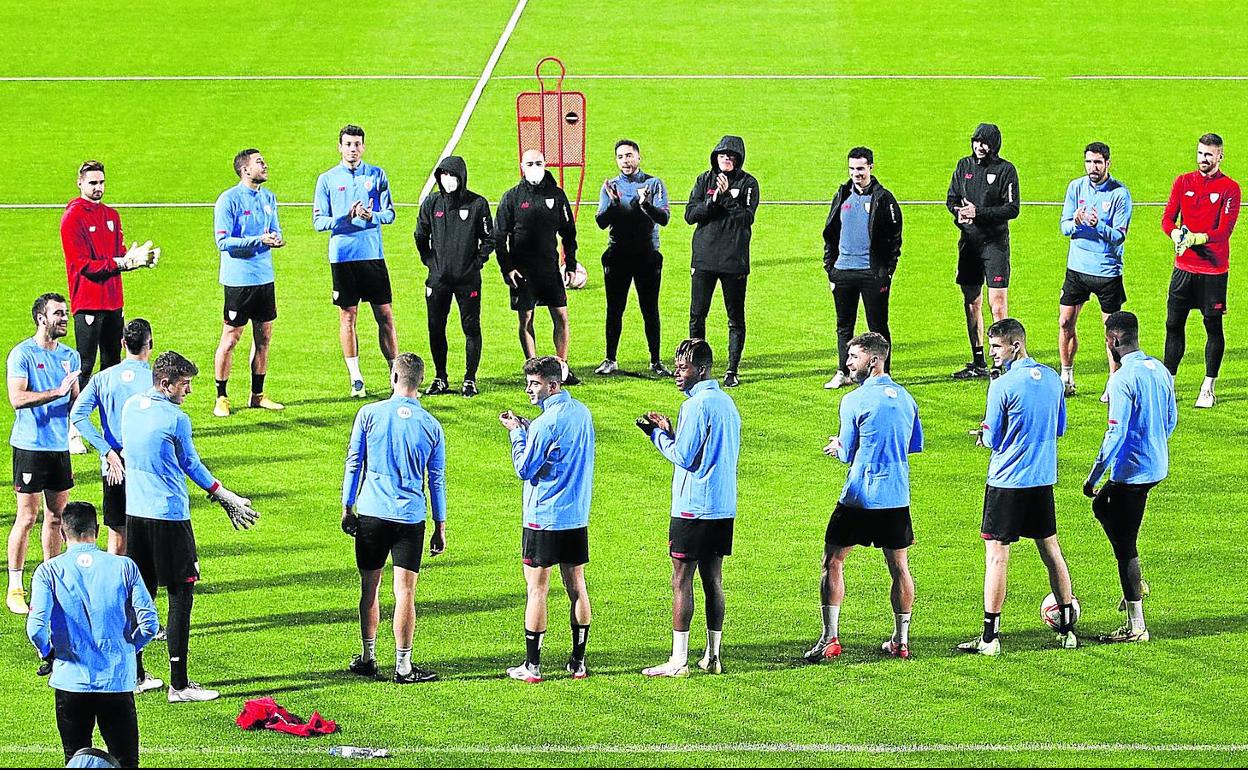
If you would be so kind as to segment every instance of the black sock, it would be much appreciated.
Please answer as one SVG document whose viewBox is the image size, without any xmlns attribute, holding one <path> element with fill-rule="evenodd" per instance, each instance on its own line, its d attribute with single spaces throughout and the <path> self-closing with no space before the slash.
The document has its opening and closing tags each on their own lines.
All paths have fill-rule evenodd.
<svg viewBox="0 0 1248 770">
<path fill-rule="evenodd" d="M 216 380 L 217 392 L 218 397 L 228 397 L 227 390 L 228 378 L 224 380 Z"/>
<path fill-rule="evenodd" d="M 136 653 L 136 666 L 137 680 L 141 683 L 146 677 L 146 673 L 143 661 L 143 654 L 141 650 Z"/>
<path fill-rule="evenodd" d="M 189 683 L 187 657 L 189 644 L 190 617 L 194 599 L 194 583 L 183 583 L 168 588 L 169 605 L 167 633 L 167 644 L 169 655 L 171 674 L 170 686 L 176 690 L 185 689 Z"/>
<path fill-rule="evenodd" d="M 530 631 L 527 627 L 525 630 L 526 652 L 526 661 L 530 666 L 535 667 L 540 665 L 541 648 L 545 632 Z"/>
<path fill-rule="evenodd" d="M 984 348 L 982 347 L 972 347 L 973 358 L 973 362 L 975 366 L 986 368 L 987 364 L 984 353 Z"/>
<path fill-rule="evenodd" d="M 994 613 L 984 612 L 984 628 L 982 638 L 985 643 L 990 643 L 998 637 L 999 633 L 1000 621 L 1001 613 Z"/>
<path fill-rule="evenodd" d="M 252 394 L 262 394 L 264 391 L 265 374 L 257 374 L 253 373 L 251 377 L 251 390 Z"/>
<path fill-rule="evenodd" d="M 1063 635 L 1073 630 L 1074 620 L 1074 615 L 1073 604 L 1059 604 L 1060 618 L 1058 633 Z"/>
<path fill-rule="evenodd" d="M 573 647 L 572 658 L 577 661 L 584 661 L 589 634 L 590 625 L 579 625 L 574 622 L 571 624 Z"/>
</svg>

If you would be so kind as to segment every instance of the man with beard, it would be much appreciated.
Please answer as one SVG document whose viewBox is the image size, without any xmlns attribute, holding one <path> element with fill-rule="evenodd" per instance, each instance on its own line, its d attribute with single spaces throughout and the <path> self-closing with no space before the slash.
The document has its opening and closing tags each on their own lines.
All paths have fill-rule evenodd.
<svg viewBox="0 0 1248 770">
<path fill-rule="evenodd" d="M 971 140 L 972 154 L 958 161 L 947 194 L 947 206 L 961 232 L 958 247 L 959 257 L 956 280 L 963 293 L 968 336 L 973 360 L 952 375 L 954 379 L 963 380 L 986 377 L 990 374 L 984 354 L 983 287 L 987 283 L 989 304 L 994 323 L 1008 316 L 1008 288 L 1010 280 L 1010 264 L 1009 221 L 1018 217 L 1020 211 L 1018 176 L 1014 165 L 999 156 L 1002 142 L 1001 133 L 997 125 L 984 123 L 976 128 Z"/>
<path fill-rule="evenodd" d="M 466 339 L 466 368 L 460 392 L 465 398 L 477 395 L 476 375 L 481 356 L 482 342 L 480 323 L 481 297 L 481 271 L 494 247 L 493 223 L 487 199 L 467 189 L 467 165 L 459 156 L 450 156 L 440 161 L 434 173 L 438 188 L 422 202 L 414 235 L 417 251 L 430 272 L 426 281 L 426 299 L 431 353 L 435 366 L 435 377 L 426 395 L 438 395 L 450 392 L 447 364 L 448 346 L 446 330 L 452 299 L 459 307 L 461 327 Z"/>
<path fill-rule="evenodd" d="M 880 647 L 887 656 L 909 659 L 909 630 L 915 587 L 908 568 L 908 549 L 914 541 L 910 512 L 910 479 L 908 455 L 923 450 L 923 435 L 915 400 L 884 371 L 890 345 L 882 335 L 868 332 L 849 342 L 848 369 L 858 388 L 840 400 L 840 435 L 831 437 L 823 452 L 851 465 L 844 490 L 826 529 L 821 594 L 823 631 L 819 641 L 804 655 L 810 663 L 840 657 L 839 614 L 845 592 L 844 562 L 856 545 L 882 549 L 892 580 L 891 599 L 895 623 L 893 636 Z"/>
<path fill-rule="evenodd" d="M 745 301 L 750 265 L 750 243 L 755 215 L 759 202 L 759 187 L 756 179 L 743 170 L 745 159 L 745 146 L 742 137 L 728 135 L 723 137 L 710 156 L 711 169 L 701 174 L 693 186 L 685 212 L 686 223 L 697 226 L 692 239 L 691 298 L 689 336 L 694 339 L 706 339 L 706 320 L 717 282 L 722 288 L 729 329 L 727 368 L 723 378 L 723 387 L 739 386 L 739 368 L 746 337 Z"/>
</svg>

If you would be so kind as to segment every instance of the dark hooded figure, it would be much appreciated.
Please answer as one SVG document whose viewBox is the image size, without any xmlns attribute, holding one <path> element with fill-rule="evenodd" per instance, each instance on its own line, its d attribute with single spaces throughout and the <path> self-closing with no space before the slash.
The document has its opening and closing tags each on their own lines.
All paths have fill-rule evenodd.
<svg viewBox="0 0 1248 770">
<path fill-rule="evenodd" d="M 482 349 L 480 322 L 481 292 L 481 271 L 494 247 L 493 223 L 489 205 L 485 198 L 468 189 L 466 162 L 458 156 L 450 156 L 440 161 L 434 173 L 437 187 L 422 203 L 414 236 L 421 261 L 430 269 L 425 287 L 431 354 L 437 370 L 427 395 L 438 395 L 450 392 L 447 366 L 448 346 L 446 330 L 452 299 L 458 304 L 462 331 L 466 340 L 466 366 L 461 392 L 464 397 L 477 396 L 476 376 Z"/>
<path fill-rule="evenodd" d="M 705 323 L 717 281 L 722 287 L 729 327 L 728 364 L 723 380 L 725 388 L 739 385 L 738 371 L 746 336 L 745 301 L 750 262 L 749 249 L 755 213 L 759 203 L 759 187 L 756 179 L 744 171 L 745 147 L 743 139 L 730 135 L 723 137 L 710 156 L 711 169 L 701 174 L 693 186 L 685 212 L 686 223 L 697 226 L 692 241 L 692 279 L 690 313 L 690 338 L 706 339 Z"/>
<path fill-rule="evenodd" d="M 996 125 L 985 123 L 977 127 L 971 139 L 972 154 L 958 161 L 947 194 L 947 206 L 961 232 L 957 281 L 963 292 L 968 334 L 973 360 L 952 375 L 955 379 L 964 380 L 990 376 L 984 354 L 984 323 L 982 313 L 982 289 L 986 282 L 989 290 L 989 302 L 994 322 L 1008 316 L 1008 289 L 1010 273 L 1009 221 L 1018 217 L 1020 209 L 1018 176 L 1015 166 L 999 156 L 1002 143 L 1001 131 Z"/>
</svg>

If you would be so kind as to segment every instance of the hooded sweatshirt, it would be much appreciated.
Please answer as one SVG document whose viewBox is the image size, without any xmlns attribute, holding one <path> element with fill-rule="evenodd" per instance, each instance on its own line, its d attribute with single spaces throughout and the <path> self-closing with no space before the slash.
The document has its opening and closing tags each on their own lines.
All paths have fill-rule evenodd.
<svg viewBox="0 0 1248 770">
<path fill-rule="evenodd" d="M 963 207 L 963 198 L 975 205 L 977 211 L 975 219 L 971 223 L 958 225 L 964 239 L 981 243 L 1009 238 L 1008 221 L 1018 217 L 1020 210 L 1020 197 L 1017 171 L 1012 163 L 999 157 L 1003 137 L 995 124 L 984 123 L 977 126 L 971 141 L 982 141 L 990 147 L 990 153 L 980 160 L 973 153 L 959 161 L 952 176 L 947 195 L 947 207 L 957 222 L 956 208 Z"/>
<path fill-rule="evenodd" d="M 493 221 L 487 200 L 468 189 L 466 162 L 458 156 L 450 156 L 440 161 L 434 172 L 438 189 L 427 196 L 420 208 L 414 239 L 422 261 L 429 269 L 426 285 L 432 287 L 480 284 L 480 271 L 494 249 Z M 457 191 L 447 193 L 440 180 L 443 174 L 454 176 L 459 182 Z"/>
<path fill-rule="evenodd" d="M 701 174 L 693 186 L 685 212 L 686 223 L 697 226 L 692 241 L 692 268 L 732 274 L 749 274 L 749 250 L 755 213 L 759 203 L 759 187 L 756 179 L 744 171 L 745 147 L 743 139 L 730 135 L 723 137 L 710 156 L 711 169 Z M 734 155 L 737 161 L 735 169 L 728 175 L 729 189 L 721 195 L 716 196 L 716 181 L 719 171 L 716 156 L 722 153 Z"/>
<path fill-rule="evenodd" d="M 496 211 L 495 245 L 499 266 L 504 278 L 513 270 L 526 271 L 559 271 L 559 239 L 561 238 L 566 262 L 564 272 L 575 271 L 577 246 L 575 221 L 567 196 L 557 184 L 552 174 L 547 170 L 542 181 L 536 185 L 524 180 L 503 194 Z"/>
</svg>

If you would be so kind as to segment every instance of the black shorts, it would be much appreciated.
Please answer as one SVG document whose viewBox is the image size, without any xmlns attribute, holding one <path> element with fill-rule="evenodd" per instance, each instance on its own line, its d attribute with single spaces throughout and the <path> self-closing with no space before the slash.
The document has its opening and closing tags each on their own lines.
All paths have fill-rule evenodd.
<svg viewBox="0 0 1248 770">
<path fill-rule="evenodd" d="M 1172 274 L 1168 298 L 1168 308 L 1183 311 L 1199 309 L 1205 317 L 1224 315 L 1227 311 L 1227 300 L 1229 273 L 1213 275 L 1192 273 L 1175 267 Z"/>
<path fill-rule="evenodd" d="M 1060 299 L 1060 306 L 1080 306 L 1087 302 L 1092 294 L 1096 295 L 1102 312 L 1108 314 L 1120 311 L 1127 299 L 1122 276 L 1109 277 L 1092 275 L 1067 269 Z"/>
<path fill-rule="evenodd" d="M 1092 504 L 1094 514 L 1103 527 L 1110 542 L 1117 560 L 1124 561 L 1138 557 L 1137 541 L 1149 493 L 1156 483 L 1140 484 L 1124 484 L 1111 481 L 1103 485 Z"/>
<path fill-rule="evenodd" d="M 127 554 L 137 565 L 145 583 L 149 585 L 167 586 L 198 582 L 200 577 L 196 543 L 190 519 L 175 521 L 127 516 Z"/>
<path fill-rule="evenodd" d="M 828 521 L 824 544 L 830 547 L 845 547 L 857 545 L 896 550 L 908 548 L 915 542 L 909 507 L 878 509 L 865 509 L 839 503 Z"/>
<path fill-rule="evenodd" d="M 386 305 L 392 303 L 392 290 L 386 262 L 382 259 L 331 263 L 333 304 L 341 308 L 352 308 L 364 301 L 376 305 Z"/>
<path fill-rule="evenodd" d="M 562 275 L 557 267 L 549 269 L 531 269 L 523 271 L 523 276 L 518 287 L 509 287 L 511 307 L 513 311 L 524 312 L 532 311 L 536 306 L 541 305 L 551 308 L 567 307 L 567 294 Z"/>
<path fill-rule="evenodd" d="M 277 318 L 277 313 L 274 283 L 254 286 L 224 286 L 224 302 L 223 319 L 225 324 L 234 327 L 241 327 L 250 322 L 261 323 L 273 321 Z"/>
<path fill-rule="evenodd" d="M 587 527 L 565 530 L 537 530 L 526 528 L 522 529 L 522 560 L 524 565 L 530 567 L 548 568 L 557 565 L 577 566 L 589 563 L 588 531 Z"/>
<path fill-rule="evenodd" d="M 1008 235 L 1001 239 L 985 242 L 969 240 L 964 235 L 958 242 L 958 264 L 956 280 L 957 284 L 963 286 L 981 286 L 986 284 L 992 289 L 1008 288 L 1011 274 L 1010 257 L 1010 248 Z"/>
<path fill-rule="evenodd" d="M 357 567 L 362 571 L 383 569 L 388 557 L 393 556 L 393 566 L 415 572 L 420 572 L 425 538 L 425 523 L 412 524 L 396 522 L 360 514 L 355 539 L 355 551 Z"/>
<path fill-rule="evenodd" d="M 43 492 L 59 492 L 72 489 L 74 485 L 72 466 L 69 452 L 28 450 L 12 447 L 12 468 L 14 488 L 16 492 L 26 494 L 37 494 Z"/>
<path fill-rule="evenodd" d="M 735 518 L 713 519 L 689 519 L 672 517 L 669 526 L 669 552 L 672 558 L 687 562 L 699 561 L 707 558 L 728 556 L 732 554 L 734 526 Z"/>
<path fill-rule="evenodd" d="M 105 476 L 103 480 L 103 499 L 102 504 L 104 525 L 113 530 L 125 531 L 128 525 L 127 520 L 125 486 L 124 479 L 121 484 L 112 485 Z"/>
<path fill-rule="evenodd" d="M 981 533 L 981 537 L 986 540 L 995 540 L 1009 545 L 1023 537 L 1040 540 L 1056 535 L 1056 519 L 1053 486 L 1043 486 L 1023 488 L 1002 488 L 986 486 Z"/>
</svg>

